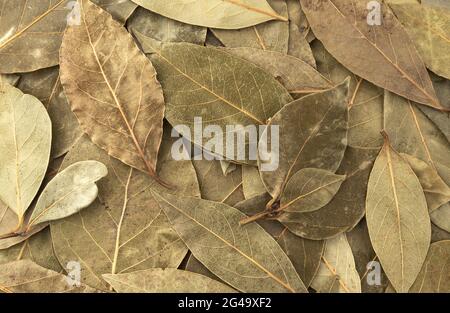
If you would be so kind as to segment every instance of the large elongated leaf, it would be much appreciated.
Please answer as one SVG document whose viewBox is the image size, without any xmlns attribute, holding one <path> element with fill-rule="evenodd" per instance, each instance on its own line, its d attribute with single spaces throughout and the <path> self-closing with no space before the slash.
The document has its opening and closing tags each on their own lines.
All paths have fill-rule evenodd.
<svg viewBox="0 0 450 313">
<path fill-rule="evenodd" d="M 281 196 L 280 208 L 277 210 L 288 212 L 296 212 L 300 213 L 305 212 L 310 212 L 319 209 L 329 203 L 336 194 L 346 177 L 343 175 L 338 175 L 325 170 L 310 168 L 305 168 L 295 173 L 287 183 L 285 188 Z"/>
<path fill-rule="evenodd" d="M 149 10 L 184 23 L 214 28 L 229 29 L 238 29 L 254 25 L 275 19 L 287 21 L 285 17 L 278 15 L 265 0 L 198 0 L 194 1 L 188 0 L 172 0 L 169 2 L 162 0 L 132 0 L 132 1 Z"/>
<path fill-rule="evenodd" d="M 440 8 L 420 4 L 417 0 L 388 0 L 388 4 L 392 9 L 397 17 L 403 25 L 411 38 L 413 40 L 425 63 L 432 71 L 439 75 L 450 79 L 450 9 Z"/>
<path fill-rule="evenodd" d="M 109 290 L 108 286 L 101 276 L 103 274 L 121 274 L 156 267 L 178 267 L 187 252 L 186 247 L 176 233 L 170 228 L 170 224 L 153 197 L 150 189 L 161 188 L 151 177 L 124 164 L 108 155 L 84 136 L 66 157 L 62 166 L 64 168 L 79 161 L 88 159 L 102 162 L 107 166 L 109 174 L 97 183 L 99 190 L 99 200 L 87 208 L 72 216 L 50 224 L 56 254 L 62 265 L 70 261 L 79 261 L 82 267 L 82 280 L 87 284 L 102 290 Z M 159 173 L 163 179 L 174 186 L 173 192 L 200 197 L 197 179 L 191 161 L 176 161 L 171 158 L 171 146 L 174 141 L 168 138 L 163 141 L 160 152 Z"/>
<path fill-rule="evenodd" d="M 290 260 L 273 238 L 258 225 L 254 223 L 249 225 L 241 226 L 238 222 L 246 216 L 238 210 L 221 203 L 193 198 L 175 196 L 163 193 L 155 193 L 155 197 L 174 228 L 189 248 L 195 257 L 200 261 L 212 272 L 221 279 L 233 287 L 244 292 L 306 292 L 306 288 L 296 272 Z"/>
<path fill-rule="evenodd" d="M 158 72 L 158 78 L 163 86 L 166 102 L 166 118 L 174 127 L 178 125 L 187 125 L 192 130 L 201 126 L 205 128 L 211 125 L 220 126 L 224 134 L 227 133 L 225 125 L 263 125 L 285 104 L 293 100 L 287 90 L 268 73 L 251 63 L 234 56 L 222 49 L 206 47 L 183 43 L 173 43 L 156 46 L 153 40 L 137 33 L 137 37 L 144 43 L 144 51 L 152 53 L 150 57 Z M 228 151 L 224 145 L 222 154 L 217 148 L 213 152 L 224 155 L 229 154 L 226 158 L 245 163 L 256 163 L 249 161 L 249 153 L 245 152 L 245 161 L 237 156 L 238 147 L 236 139 L 233 152 Z M 194 123 L 194 118 L 202 118 L 202 125 L 198 122 Z M 246 144 L 250 140 L 246 137 Z"/>
<path fill-rule="evenodd" d="M 161 140 L 164 109 L 164 101 L 161 87 L 156 78 L 156 73 L 152 65 L 137 47 L 128 32 L 112 19 L 109 14 L 87 0 L 80 0 L 81 26 L 70 26 L 66 31 L 61 48 L 61 82 L 72 108 L 83 129 L 97 145 L 104 149 L 112 156 L 137 169 L 155 176 L 156 160 Z"/>
<path fill-rule="evenodd" d="M 96 161 L 84 161 L 73 164 L 62 171 L 53 178 L 45 188 L 39 197 L 28 224 L 30 226 L 41 223 L 59 219 L 72 215 L 78 212 L 82 209 L 90 205 L 97 197 L 98 193 L 98 189 L 95 182 L 107 175 L 108 171 L 105 165 Z"/>
<path fill-rule="evenodd" d="M 424 263 L 420 272 L 416 280 L 410 290 L 410 292 L 419 293 L 450 293 L 450 240 L 446 240 L 433 243 L 431 245 Z"/>
<path fill-rule="evenodd" d="M 0 84 L 0 132 L 1 136 L 0 145 L 0 199 L 19 216 L 19 225 L 22 224 L 25 213 L 36 194 L 44 177 L 49 160 L 52 136 L 50 119 L 42 103 L 33 96 L 25 95 L 19 90 L 7 84 Z"/>
<path fill-rule="evenodd" d="M 217 38 L 227 47 L 248 47 L 271 51 L 277 51 L 285 54 L 288 52 L 289 36 L 289 24 L 284 21 L 270 21 L 259 25 L 237 30 L 227 30 L 213 29 L 212 31 Z M 269 4 L 281 16 L 287 21 L 288 16 L 287 11 L 287 6 L 284 1 L 272 0 L 267 0 Z"/>
<path fill-rule="evenodd" d="M 18 261 L 0 265 L 0 292 L 11 293 L 27 293 L 31 292 L 50 293 L 62 292 L 67 293 L 94 292 L 95 290 L 85 285 L 77 286 L 73 286 L 69 284 L 69 281 L 65 275 L 44 268 L 28 260 Z"/>
<path fill-rule="evenodd" d="M 187 271 L 175 269 L 163 269 L 155 268 L 131 273 L 114 275 L 108 274 L 102 276 L 117 292 L 128 293 L 160 293 L 164 292 L 175 293 L 233 293 L 237 291 L 224 284 L 202 275 Z"/>
<path fill-rule="evenodd" d="M 369 179 L 366 203 L 366 216 L 369 233 L 373 247 L 391 283 L 398 292 L 407 292 L 414 282 L 423 264 L 430 244 L 431 234 L 431 226 L 425 197 L 418 179 L 409 165 L 391 146 L 386 136 L 385 143 L 376 160 Z"/>
<path fill-rule="evenodd" d="M 261 67 L 278 79 L 282 84 L 291 94 L 300 95 L 319 91 L 333 87 L 332 83 L 325 78 L 311 66 L 309 64 L 302 60 L 292 56 L 286 55 L 273 51 L 263 51 L 258 49 L 248 48 L 235 48 L 226 50 L 239 57 L 249 61 Z"/>
<path fill-rule="evenodd" d="M 308 167 L 336 171 L 341 163 L 347 144 L 347 101 L 349 85 L 349 79 L 334 88 L 320 93 L 307 96 L 290 103 L 281 109 L 270 121 L 269 125 L 279 125 L 279 131 L 281 135 L 279 139 L 280 158 L 278 167 L 272 171 L 261 171 L 261 177 L 269 192 L 274 198 L 278 198 L 287 182 L 298 170 Z M 273 139 L 267 136 L 268 140 L 261 140 L 259 144 L 266 152 L 271 150 L 266 148 L 272 146 L 272 140 L 278 140 L 278 138 Z M 271 159 L 258 161 L 260 169 L 266 164 L 274 161 Z"/>
<path fill-rule="evenodd" d="M 354 258 L 345 234 L 342 234 L 326 241 L 325 249 L 321 264 L 318 272 L 310 286 L 318 292 L 325 293 L 341 292 L 339 293 L 361 293 L 361 287 L 360 278 L 356 268 Z"/>
<path fill-rule="evenodd" d="M 386 91 L 384 103 L 384 122 L 386 131 L 389 135 L 392 146 L 399 152 L 409 154 L 426 162 L 434 168 L 448 185 L 450 185 L 450 158 L 447 157 L 450 155 L 450 145 L 446 138 L 433 122 L 428 119 L 425 114 L 417 108 L 417 105 L 410 101 Z"/>
<path fill-rule="evenodd" d="M 315 34 L 333 56 L 346 67 L 359 76 L 379 86 L 415 101 L 437 108 L 443 108 L 437 98 L 425 66 L 405 30 L 401 27 L 400 23 L 385 4 L 381 4 L 381 13 L 383 17 L 382 26 L 370 26 L 367 21 L 367 2 L 360 0 L 350 2 L 346 0 L 301 0 L 302 7 Z M 323 15 L 327 16 L 327 23 L 323 23 Z M 365 58 L 358 58 L 362 54 Z"/>
</svg>

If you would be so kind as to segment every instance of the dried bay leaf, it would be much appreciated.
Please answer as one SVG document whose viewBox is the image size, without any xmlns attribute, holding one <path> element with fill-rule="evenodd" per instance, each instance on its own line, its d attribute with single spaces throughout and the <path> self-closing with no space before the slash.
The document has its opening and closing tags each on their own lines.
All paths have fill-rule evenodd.
<svg viewBox="0 0 450 313">
<path fill-rule="evenodd" d="M 0 161 L 1 165 L 0 170 L 0 199 L 18 215 L 18 227 L 22 226 L 25 213 L 39 189 L 45 174 L 49 160 L 52 134 L 50 118 L 41 102 L 33 96 L 24 94 L 18 89 L 7 84 L 0 84 L 0 131 L 2 138 L 0 145 Z"/>
<path fill-rule="evenodd" d="M 448 232 L 450 232 L 450 203 L 447 203 L 430 213 L 430 216 L 431 220 L 435 225 Z"/>
<path fill-rule="evenodd" d="M 143 8 L 139 7 L 133 14 L 128 21 L 127 26 L 131 33 L 135 30 L 146 36 L 162 42 L 188 42 L 201 45 L 205 43 L 207 31 L 207 28 L 186 24 L 170 19 L 147 10 Z"/>
<path fill-rule="evenodd" d="M 312 67 L 315 68 L 316 64 L 310 45 L 306 39 L 302 34 L 299 29 L 297 25 L 296 25 L 291 21 L 289 25 L 289 35 L 288 50 L 288 54 L 292 56 L 300 59 L 304 61 Z"/>
<path fill-rule="evenodd" d="M 41 223 L 59 219 L 72 215 L 78 212 L 82 209 L 88 206 L 97 198 L 98 192 L 98 188 L 95 182 L 107 175 L 108 171 L 105 165 L 96 161 L 80 161 L 66 168 L 55 176 L 47 185 L 39 197 L 27 227 Z"/>
<path fill-rule="evenodd" d="M 191 272 L 182 270 L 168 268 L 166 269 L 155 268 L 146 270 L 123 274 L 104 274 L 103 277 L 118 293 L 162 293 L 166 292 L 173 293 L 233 293 L 237 291 L 222 283 L 205 276 Z"/>
<path fill-rule="evenodd" d="M 164 108 L 164 101 L 161 87 L 156 78 L 156 73 L 151 63 L 140 51 L 127 31 L 106 12 L 87 0 L 81 0 L 80 6 L 82 25 L 68 27 L 63 38 L 60 60 L 61 82 L 65 93 L 82 128 L 96 144 L 113 156 L 127 164 L 154 177 L 156 169 L 156 161 L 162 135 Z"/>
<path fill-rule="evenodd" d="M 226 176 L 231 173 L 235 171 L 238 168 L 237 164 L 229 162 L 230 161 L 220 160 L 219 160 L 223 175 Z"/>
<path fill-rule="evenodd" d="M 414 42 L 421 56 L 428 68 L 437 74 L 450 80 L 450 8 L 446 9 L 423 5 L 416 0 L 387 0 L 388 4 L 407 31 L 409 36 Z"/>
<path fill-rule="evenodd" d="M 91 0 L 92 2 L 108 12 L 118 21 L 124 24 L 137 7 L 137 5 L 130 0 Z"/>
<path fill-rule="evenodd" d="M 265 187 L 262 181 L 258 168 L 256 167 L 246 165 L 242 165 L 242 178 L 243 192 L 245 199 L 250 199 L 256 196 L 263 194 L 267 192 Z"/>
<path fill-rule="evenodd" d="M 220 163 L 216 160 L 195 160 L 192 162 L 196 171 L 201 193 L 203 199 L 225 203 L 229 205 L 233 205 L 238 202 L 244 199 L 244 196 L 242 190 L 242 179 L 241 168 L 239 167 L 234 171 L 226 176 L 223 175 Z"/>
<path fill-rule="evenodd" d="M 288 180 L 300 169 L 310 167 L 336 171 L 341 163 L 347 144 L 347 100 L 349 84 L 348 79 L 335 88 L 303 97 L 283 107 L 270 121 L 268 125 L 279 125 L 279 131 L 281 135 L 279 141 L 279 148 L 283 153 L 279 161 L 279 166 L 273 171 L 262 171 L 261 176 L 264 184 L 275 200 L 279 197 Z M 273 160 L 259 160 L 258 165 L 260 170 L 264 164 L 270 165 Z M 271 137 L 267 141 L 261 140 L 259 144 L 266 148 L 271 146 Z"/>
<path fill-rule="evenodd" d="M 332 88 L 333 84 L 324 77 L 305 61 L 292 56 L 282 54 L 274 51 L 266 51 L 250 48 L 233 48 L 226 50 L 230 53 L 255 64 L 270 73 L 292 94 L 297 97 L 306 94 L 320 91 Z"/>
<path fill-rule="evenodd" d="M 367 1 L 348 2 L 347 0 L 301 0 L 303 10 L 316 36 L 336 59 L 355 74 L 379 86 L 417 102 L 441 109 L 442 107 L 436 95 L 425 66 L 405 30 L 401 27 L 400 23 L 385 4 L 381 4 L 381 12 L 383 16 L 382 26 L 370 26 L 367 22 Z M 323 15 L 328 16 L 327 23 L 323 23 Z M 364 58 L 358 58 L 359 55 L 364 55 Z"/>
<path fill-rule="evenodd" d="M 424 106 L 419 106 L 419 109 L 426 114 L 428 118 L 434 122 L 437 127 L 441 130 L 450 143 L 450 112 L 444 112 L 431 108 Z M 444 107 L 450 108 L 450 80 L 440 77 L 430 72 L 430 75 L 438 97 Z"/>
<path fill-rule="evenodd" d="M 64 168 L 76 162 L 88 159 L 102 162 L 107 166 L 109 174 L 97 183 L 99 190 L 99 200 L 77 214 L 62 220 L 50 223 L 55 251 L 59 261 L 63 264 L 75 259 L 81 263 L 83 282 L 98 289 L 109 290 L 106 282 L 101 278 L 102 274 L 119 274 L 156 267 L 178 267 L 187 252 L 186 247 L 177 234 L 171 228 L 169 222 L 153 197 L 151 190 L 163 188 L 147 175 L 130 167 L 111 157 L 103 150 L 92 143 L 87 137 L 83 136 L 66 157 L 62 167 Z M 196 174 L 191 161 L 176 161 L 172 159 L 170 150 L 174 140 L 169 137 L 170 130 L 168 128 L 160 150 L 158 166 L 160 176 L 175 187 L 174 192 L 199 197 L 200 195 Z"/>
<path fill-rule="evenodd" d="M 345 234 L 342 234 L 326 241 L 325 249 L 321 264 L 318 272 L 311 284 L 312 288 L 321 293 L 339 292 L 340 293 L 361 293 L 361 287 L 360 278 L 356 269 L 354 258 Z"/>
<path fill-rule="evenodd" d="M 316 211 L 304 213 L 296 213 L 286 212 L 277 218 L 281 222 L 292 232 L 298 236 L 314 240 L 319 240 L 332 238 L 341 233 L 351 230 L 363 217 L 365 213 L 365 205 L 367 185 L 367 181 L 374 161 L 378 153 L 378 149 L 360 149 L 348 147 L 346 151 L 341 165 L 337 172 L 340 175 L 346 175 L 346 180 L 342 183 L 341 187 L 335 197 L 327 205 Z"/>
<path fill-rule="evenodd" d="M 444 230 L 433 224 L 431 226 L 432 231 L 431 240 L 432 243 L 443 240 L 450 240 L 450 233 Z"/>
<path fill-rule="evenodd" d="M 9 293 L 28 293 L 32 292 L 47 293 L 54 293 L 58 292 L 63 293 L 73 293 L 94 292 L 95 290 L 85 285 L 78 286 L 71 286 L 68 282 L 67 277 L 61 274 L 42 267 L 29 260 L 21 260 L 19 261 L 11 262 L 6 264 L 0 265 L 0 292 Z"/>
<path fill-rule="evenodd" d="M 233 48 L 236 47 L 248 47 L 265 50 L 280 52 L 284 54 L 288 53 L 289 35 L 289 23 L 286 22 L 288 18 L 287 10 L 287 6 L 284 1 L 274 0 L 267 0 L 270 6 L 274 8 L 278 15 L 283 17 L 286 21 L 271 21 L 258 25 L 236 30 L 230 30 L 212 29 L 212 31 L 217 38 L 227 47 Z"/>
<path fill-rule="evenodd" d="M 233 287 L 244 292 L 306 292 L 306 288 L 296 272 L 290 260 L 273 238 L 258 225 L 254 223 L 249 225 L 241 226 L 238 222 L 246 216 L 236 209 L 221 203 L 186 197 L 179 197 L 163 193 L 155 193 L 155 197 L 170 221 L 171 225 L 181 237 L 196 258 L 204 264 L 207 268 L 221 279 Z"/>
<path fill-rule="evenodd" d="M 319 268 L 326 241 L 318 240 L 309 240 L 295 235 L 291 232 L 283 225 L 277 221 L 273 220 L 259 220 L 257 223 L 263 227 L 268 233 L 274 237 L 277 242 L 288 256 L 305 285 L 305 286 L 309 287 Z M 270 195 L 266 194 L 263 194 L 241 202 L 235 205 L 236 208 L 248 215 L 253 215 L 264 210 L 266 204 L 270 199 Z"/>
<path fill-rule="evenodd" d="M 151 39 L 137 33 L 137 38 L 141 37 L 140 41 L 145 43 L 143 47 L 146 53 L 151 53 L 150 57 L 157 70 L 159 79 L 163 87 L 166 104 L 166 118 L 174 127 L 178 125 L 186 125 L 192 130 L 200 125 L 195 125 L 194 118 L 202 117 L 202 125 L 205 129 L 208 125 L 220 126 L 225 134 L 225 125 L 263 125 L 284 105 L 292 101 L 288 91 L 269 74 L 251 63 L 236 57 L 222 49 L 206 47 L 183 43 L 169 43 L 156 46 Z M 257 163 L 249 159 L 249 153 L 245 153 L 245 160 L 238 160 L 236 140 L 233 153 L 229 151 L 226 159 L 242 163 Z M 225 145 L 223 151 L 216 150 L 210 152 L 226 155 L 227 151 Z"/>
<path fill-rule="evenodd" d="M 370 238 L 374 249 L 390 281 L 397 292 L 407 292 L 416 279 L 424 261 L 430 244 L 431 234 L 431 226 L 425 197 L 418 179 L 409 165 L 391 146 L 386 134 L 385 143 L 376 160 L 369 178 L 366 203 L 366 217 Z"/>
<path fill-rule="evenodd" d="M 192 253 L 190 253 L 186 263 L 185 270 L 199 274 L 210 278 L 214 280 L 221 281 L 221 280 L 210 271 L 199 261 L 194 257 Z"/>
<path fill-rule="evenodd" d="M 62 88 L 59 77 L 59 67 L 53 67 L 29 73 L 23 74 L 18 86 L 23 92 L 33 95 L 39 99 L 45 106 L 52 122 L 52 149 L 51 154 L 52 158 L 59 157 L 66 153 L 83 133 L 79 126 L 78 121 L 72 111 Z"/>
<path fill-rule="evenodd" d="M 336 194 L 346 177 L 345 175 L 338 175 L 326 170 L 311 168 L 304 168 L 295 173 L 289 180 L 281 195 L 280 202 L 280 208 L 276 211 L 304 213 L 317 210 L 329 203 Z"/>
<path fill-rule="evenodd" d="M 418 106 L 410 101 L 386 91 L 384 103 L 384 127 L 389 136 L 392 147 L 401 153 L 409 154 L 426 162 L 432 166 L 447 184 L 450 184 L 450 158 L 447 157 L 450 155 L 450 145 L 446 138 L 431 120 L 429 120 L 425 114 L 416 107 Z"/>
<path fill-rule="evenodd" d="M 52 241 L 49 228 L 46 228 L 23 242 L 8 249 L 0 250 L 0 265 L 18 260 L 23 260 L 25 259 L 30 260 L 43 267 L 58 272 L 62 272 L 62 268 L 53 252 Z"/>
<path fill-rule="evenodd" d="M 416 280 L 410 290 L 410 292 L 417 293 L 450 293 L 450 240 L 445 240 L 431 244 L 423 266 Z"/>
<path fill-rule="evenodd" d="M 213 28 L 230 29 L 237 29 L 251 26 L 275 19 L 284 21 L 288 21 L 285 17 L 278 15 L 265 0 L 198 0 L 194 1 L 188 0 L 172 0 L 168 3 L 163 0 L 132 0 L 132 1 L 149 10 L 178 21 L 189 24 Z"/>
<path fill-rule="evenodd" d="M 13 86 L 17 86 L 17 84 L 19 81 L 21 77 L 20 75 L 16 74 L 0 74 L 0 84 L 5 83 L 7 83 Z"/>
<path fill-rule="evenodd" d="M 286 0 L 286 2 L 288 9 L 288 14 L 290 22 L 291 23 L 297 26 L 298 30 L 302 33 L 302 37 L 307 38 L 310 29 L 309 24 L 303 11 L 301 7 L 301 4 L 299 0 Z"/>
<path fill-rule="evenodd" d="M 414 157 L 407 154 L 401 154 L 403 158 L 407 161 L 418 178 L 425 194 L 426 199 L 429 211 L 432 212 L 443 205 L 450 201 L 450 188 L 442 179 L 438 174 L 435 169 L 426 162 Z"/>
</svg>

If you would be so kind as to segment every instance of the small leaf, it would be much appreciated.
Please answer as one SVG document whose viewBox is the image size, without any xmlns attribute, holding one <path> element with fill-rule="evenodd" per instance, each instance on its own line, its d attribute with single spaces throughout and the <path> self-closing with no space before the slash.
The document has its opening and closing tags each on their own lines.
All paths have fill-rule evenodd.
<svg viewBox="0 0 450 313">
<path fill-rule="evenodd" d="M 427 163 L 419 159 L 414 157 L 407 154 L 401 153 L 402 157 L 407 161 L 418 178 L 425 194 L 426 199 L 428 207 L 430 213 L 436 210 L 436 209 L 450 201 L 450 188 L 442 179 L 438 174 L 434 168 Z"/>
<path fill-rule="evenodd" d="M 124 274 L 104 274 L 103 277 L 118 293 L 233 293 L 237 291 L 224 284 L 202 275 L 187 271 L 167 268 L 165 269 L 155 268 Z"/>
<path fill-rule="evenodd" d="M 397 292 L 407 292 L 415 280 L 425 259 L 430 244 L 431 234 L 431 226 L 425 197 L 418 179 L 409 165 L 391 146 L 386 136 L 385 143 L 376 160 L 369 179 L 366 203 L 366 216 L 369 233 L 373 247 L 390 281 Z"/>
<path fill-rule="evenodd" d="M 47 185 L 39 197 L 27 227 L 41 223 L 64 218 L 74 214 L 78 212 L 82 209 L 90 205 L 97 197 L 98 193 L 98 189 L 95 182 L 107 175 L 108 171 L 105 165 L 96 161 L 84 161 L 73 164 L 56 175 Z"/>
<path fill-rule="evenodd" d="M 0 199 L 19 216 L 18 226 L 21 226 L 27 209 L 38 191 L 45 174 L 49 160 L 52 134 L 51 129 L 51 122 L 45 108 L 39 100 L 32 96 L 23 94 L 20 90 L 6 84 L 0 84 L 0 133 L 2 137 L 0 144 Z"/>
<path fill-rule="evenodd" d="M 197 259 L 201 262 L 214 274 L 233 287 L 243 292 L 306 292 L 306 288 L 296 272 L 290 260 L 273 238 L 258 225 L 254 223 L 249 225 L 241 226 L 238 222 L 246 216 L 236 209 L 221 203 L 186 197 L 179 197 L 163 193 L 155 193 L 154 195 L 171 224 Z"/>
<path fill-rule="evenodd" d="M 310 212 L 319 209 L 329 203 L 338 191 L 342 183 L 346 177 L 345 175 L 338 175 L 328 171 L 314 168 L 306 168 L 300 170 L 291 177 L 282 193 L 279 211 L 294 212 L 302 213 L 303 212 Z"/>
<path fill-rule="evenodd" d="M 164 110 L 164 101 L 161 87 L 156 78 L 156 73 L 152 65 L 137 47 L 132 38 L 109 14 L 87 0 L 80 0 L 81 26 L 71 26 L 66 30 L 61 48 L 61 82 L 69 102 L 83 129 L 98 146 L 107 151 L 110 155 L 139 170 L 155 177 L 157 153 L 161 142 Z"/>
<path fill-rule="evenodd" d="M 28 293 L 33 292 L 46 293 L 53 293 L 60 292 L 69 293 L 94 292 L 95 290 L 85 285 L 78 287 L 70 285 L 66 276 L 64 275 L 42 267 L 28 260 L 22 260 L 0 265 L 0 292 L 11 293 Z"/>
<path fill-rule="evenodd" d="M 447 203 L 442 206 L 432 212 L 431 211 L 430 217 L 432 222 L 439 227 L 444 230 L 448 232 L 450 232 L 450 203 Z"/>
<path fill-rule="evenodd" d="M 431 245 L 421 270 L 416 280 L 410 290 L 413 293 L 450 293 L 450 240 L 446 240 L 433 243 Z"/>
<path fill-rule="evenodd" d="M 342 234 L 332 239 L 328 239 L 326 242 L 325 249 L 321 264 L 318 272 L 311 284 L 312 288 L 321 293 L 361 293 L 361 287 L 360 278 L 356 269 L 353 255 L 345 234 Z"/>
<path fill-rule="evenodd" d="M 132 1 L 149 10 L 170 18 L 189 24 L 214 28 L 231 29 L 238 29 L 254 25 L 275 19 L 287 21 L 287 19 L 277 14 L 265 0 L 198 0 L 194 1 L 188 0 L 171 0 L 170 5 L 164 0 L 132 0 Z"/>
</svg>

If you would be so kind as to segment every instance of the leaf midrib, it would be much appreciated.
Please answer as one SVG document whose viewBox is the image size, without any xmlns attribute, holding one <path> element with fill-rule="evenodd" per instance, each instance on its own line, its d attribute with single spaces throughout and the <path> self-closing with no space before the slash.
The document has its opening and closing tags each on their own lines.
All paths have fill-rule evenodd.
<svg viewBox="0 0 450 313">
<path fill-rule="evenodd" d="M 293 293 L 295 293 L 295 291 L 289 284 L 284 282 L 279 278 L 272 273 L 262 265 L 242 251 L 217 234 L 215 232 L 199 222 L 191 216 L 181 210 L 164 198 L 162 196 L 158 195 L 160 199 L 161 199 L 180 213 L 184 215 L 198 225 L 203 228 L 230 247 L 243 256 L 248 260 L 255 265 L 261 270 L 267 274 L 268 276 L 288 290 Z"/>
</svg>

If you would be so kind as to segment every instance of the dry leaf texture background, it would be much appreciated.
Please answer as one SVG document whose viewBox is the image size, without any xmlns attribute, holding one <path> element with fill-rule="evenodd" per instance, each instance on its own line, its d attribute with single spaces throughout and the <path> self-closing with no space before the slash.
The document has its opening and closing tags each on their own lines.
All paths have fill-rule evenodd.
<svg viewBox="0 0 450 313">
<path fill-rule="evenodd" d="M 0 0 L 0 292 L 235 293 L 317 293 L 450 292 L 450 6 L 446 0 L 75 0 Z"/>
</svg>

